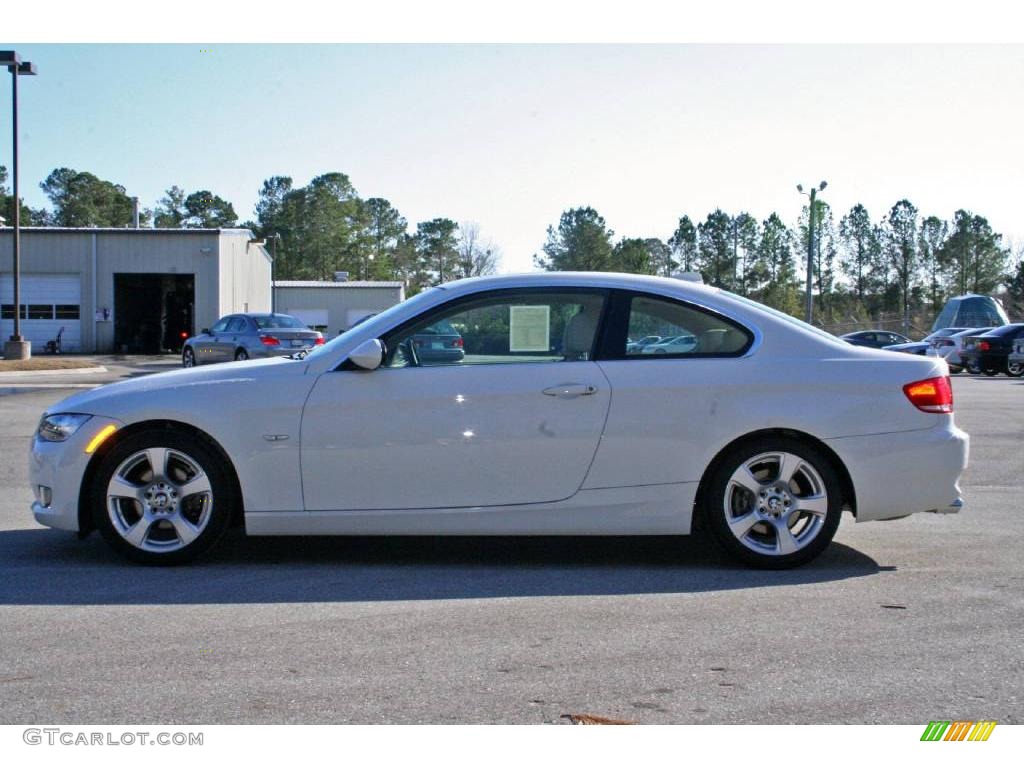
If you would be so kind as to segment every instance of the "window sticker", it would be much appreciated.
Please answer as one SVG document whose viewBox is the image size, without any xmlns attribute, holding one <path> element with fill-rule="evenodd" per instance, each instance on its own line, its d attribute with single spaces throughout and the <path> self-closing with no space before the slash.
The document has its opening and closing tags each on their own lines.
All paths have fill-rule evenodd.
<svg viewBox="0 0 1024 768">
<path fill-rule="evenodd" d="M 510 306 L 509 343 L 509 352 L 548 352 L 550 335 L 550 305 L 539 305 L 535 306 Z"/>
</svg>

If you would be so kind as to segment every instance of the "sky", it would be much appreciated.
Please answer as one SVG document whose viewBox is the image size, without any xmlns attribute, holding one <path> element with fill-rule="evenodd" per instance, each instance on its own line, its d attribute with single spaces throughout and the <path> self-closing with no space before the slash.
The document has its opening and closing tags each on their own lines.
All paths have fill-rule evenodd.
<svg viewBox="0 0 1024 768">
<path fill-rule="evenodd" d="M 501 271 L 529 271 L 547 230 L 567 208 L 590 204 L 602 214 L 617 237 L 669 237 L 683 213 L 698 222 L 716 207 L 765 219 L 773 210 L 794 224 L 805 201 L 794 188 L 828 180 L 823 197 L 838 214 L 861 201 L 877 220 L 899 199 L 908 198 L 925 214 L 951 218 L 957 208 L 973 209 L 1016 243 L 1024 243 L 1020 184 L 1024 176 L 1024 46 L 660 45 L 129 45 L 7 44 L 38 67 L 39 77 L 20 80 L 22 197 L 34 208 L 48 203 L 38 185 L 56 166 L 86 170 L 121 185 L 151 208 L 173 183 L 189 191 L 209 189 L 232 202 L 241 221 L 251 217 L 262 181 L 273 175 L 290 175 L 298 186 L 327 171 L 346 172 L 362 197 L 387 197 L 411 224 L 441 216 L 475 223 L 503 252 Z M 10 167 L 10 78 L 0 76 L 0 163 Z"/>
</svg>

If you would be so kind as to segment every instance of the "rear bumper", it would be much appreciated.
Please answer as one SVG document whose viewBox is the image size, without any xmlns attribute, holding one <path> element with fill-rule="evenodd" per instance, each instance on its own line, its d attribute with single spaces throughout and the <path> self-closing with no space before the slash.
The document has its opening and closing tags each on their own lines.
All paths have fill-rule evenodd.
<svg viewBox="0 0 1024 768">
<path fill-rule="evenodd" d="M 919 512 L 958 512 L 963 504 L 959 480 L 968 462 L 969 436 L 953 425 L 951 416 L 949 423 L 934 429 L 866 436 L 839 438 L 825 441 L 844 463 L 851 477 L 856 497 L 856 518 L 858 522 L 899 518 Z"/>
<path fill-rule="evenodd" d="M 961 357 L 964 365 L 967 366 L 974 362 L 982 370 L 992 370 L 1003 371 L 1007 363 L 1007 353 L 1002 353 L 961 352 Z"/>
</svg>

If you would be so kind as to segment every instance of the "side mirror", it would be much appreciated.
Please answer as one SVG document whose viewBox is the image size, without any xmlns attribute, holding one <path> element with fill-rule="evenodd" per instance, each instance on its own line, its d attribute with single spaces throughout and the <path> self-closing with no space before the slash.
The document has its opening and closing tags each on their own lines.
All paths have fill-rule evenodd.
<svg viewBox="0 0 1024 768">
<path fill-rule="evenodd" d="M 211 335 L 211 332 L 209 328 L 204 328 L 201 330 L 201 334 L 206 335 Z"/>
<path fill-rule="evenodd" d="M 382 364 L 384 355 L 384 344 L 378 339 L 369 339 L 357 346 L 349 355 L 348 359 L 356 366 L 362 369 L 371 371 L 377 369 Z"/>
</svg>

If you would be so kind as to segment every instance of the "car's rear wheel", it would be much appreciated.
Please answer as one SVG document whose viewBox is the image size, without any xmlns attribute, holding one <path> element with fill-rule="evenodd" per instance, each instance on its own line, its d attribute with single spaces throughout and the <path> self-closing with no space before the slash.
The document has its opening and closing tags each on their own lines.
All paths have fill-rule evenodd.
<svg viewBox="0 0 1024 768">
<path fill-rule="evenodd" d="M 716 464 L 702 498 L 704 518 L 720 544 L 731 555 L 754 566 L 773 569 L 789 568 L 807 563 L 821 553 L 833 538 L 841 517 L 843 500 L 839 478 L 829 459 L 807 444 L 791 438 L 773 437 L 749 441 L 732 450 Z"/>
<path fill-rule="evenodd" d="M 196 364 L 195 354 L 191 347 L 186 347 L 183 352 L 182 359 L 183 367 L 188 368 L 194 367 Z"/>
<path fill-rule="evenodd" d="M 1024 375 L 1024 363 L 1016 362 L 1008 362 L 1006 372 L 1008 376 L 1017 377 Z"/>
<path fill-rule="evenodd" d="M 249 356 L 248 352 L 244 349 L 240 348 L 236 352 L 234 357 L 235 361 L 241 361 L 248 360 Z"/>
<path fill-rule="evenodd" d="M 976 375 L 981 374 L 981 368 L 978 362 L 971 360 L 966 365 L 966 370 L 969 374 Z"/>
<path fill-rule="evenodd" d="M 992 368 L 987 368 L 983 370 L 984 375 L 992 377 L 997 375 L 1000 372 L 996 369 Z"/>
<path fill-rule="evenodd" d="M 233 484 L 223 461 L 213 449 L 198 439 L 181 432 L 142 432 L 115 445 L 103 460 L 94 478 L 90 496 L 94 523 L 105 539 L 116 551 L 133 560 L 147 564 L 168 565 L 186 562 L 206 551 L 220 539 L 229 526 L 234 502 Z"/>
</svg>

